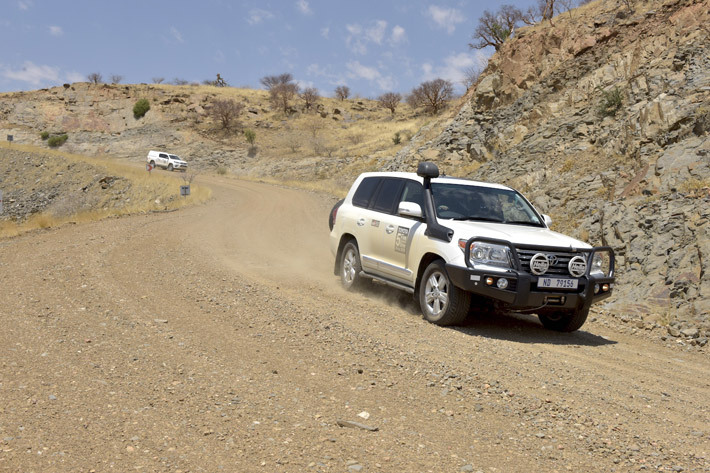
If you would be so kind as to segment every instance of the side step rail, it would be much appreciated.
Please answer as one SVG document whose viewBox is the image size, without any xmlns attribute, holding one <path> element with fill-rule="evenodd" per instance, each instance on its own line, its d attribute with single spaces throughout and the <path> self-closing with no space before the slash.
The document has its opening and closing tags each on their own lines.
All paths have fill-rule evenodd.
<svg viewBox="0 0 710 473">
<path fill-rule="evenodd" d="M 362 271 L 358 274 L 362 277 L 365 277 L 373 280 L 379 282 L 406 292 L 410 294 L 414 294 L 414 289 L 408 286 L 395 282 L 376 276 L 370 274 Z"/>
</svg>

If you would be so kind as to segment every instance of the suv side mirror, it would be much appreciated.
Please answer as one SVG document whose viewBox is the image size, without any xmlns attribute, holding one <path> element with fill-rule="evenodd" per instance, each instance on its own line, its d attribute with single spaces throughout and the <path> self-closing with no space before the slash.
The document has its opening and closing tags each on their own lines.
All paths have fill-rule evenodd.
<svg viewBox="0 0 710 473">
<path fill-rule="evenodd" d="M 545 214 L 542 215 L 545 225 L 548 227 L 550 227 L 552 223 L 552 220 L 550 216 Z"/>
<path fill-rule="evenodd" d="M 423 218 L 423 213 L 420 205 L 412 202 L 403 201 L 399 203 L 398 208 L 398 214 L 401 216 L 411 217 L 418 218 Z"/>
</svg>

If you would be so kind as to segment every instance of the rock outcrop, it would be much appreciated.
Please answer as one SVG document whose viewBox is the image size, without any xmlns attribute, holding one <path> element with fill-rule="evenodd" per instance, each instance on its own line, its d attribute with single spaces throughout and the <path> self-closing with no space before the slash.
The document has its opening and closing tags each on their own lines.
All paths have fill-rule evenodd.
<svg viewBox="0 0 710 473">
<path fill-rule="evenodd" d="M 710 124 L 710 2 L 695 0 L 636 2 L 632 13 L 620 2 L 593 2 L 544 24 L 519 30 L 492 59 L 476 85 L 468 91 L 463 107 L 440 135 L 432 141 L 413 143 L 382 167 L 393 170 L 411 169 L 417 161 L 434 157 L 447 173 L 509 184 L 525 193 L 540 209 L 554 218 L 553 227 L 591 242 L 616 248 L 618 293 L 607 305 L 632 317 L 667 323 L 682 313 L 687 325 L 710 330 Z"/>
</svg>

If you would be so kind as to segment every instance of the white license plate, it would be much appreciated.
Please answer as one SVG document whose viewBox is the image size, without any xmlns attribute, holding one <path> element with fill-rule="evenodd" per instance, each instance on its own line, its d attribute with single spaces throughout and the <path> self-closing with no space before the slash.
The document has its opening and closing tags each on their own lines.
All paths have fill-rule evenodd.
<svg viewBox="0 0 710 473">
<path fill-rule="evenodd" d="M 538 288 L 565 289 L 577 289 L 578 285 L 578 279 L 567 279 L 544 277 L 540 277 L 542 278 L 538 278 Z"/>
</svg>

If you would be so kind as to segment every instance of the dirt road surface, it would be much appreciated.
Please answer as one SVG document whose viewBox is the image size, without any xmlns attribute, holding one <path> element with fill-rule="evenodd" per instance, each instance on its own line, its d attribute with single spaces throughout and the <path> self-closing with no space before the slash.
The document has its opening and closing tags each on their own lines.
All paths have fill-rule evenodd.
<svg viewBox="0 0 710 473">
<path fill-rule="evenodd" d="M 424 322 L 408 298 L 376 286 L 354 294 L 343 291 L 333 275 L 326 219 L 332 202 L 312 193 L 242 181 L 212 178 L 213 201 L 178 212 L 115 219 L 39 232 L 0 242 L 0 472 L 460 472 L 710 471 L 710 364 L 705 354 L 675 350 L 616 332 L 594 321 L 572 335 L 546 332 L 532 316 L 476 318 L 460 328 L 441 328 Z"/>
</svg>

